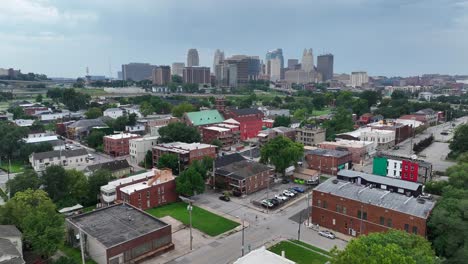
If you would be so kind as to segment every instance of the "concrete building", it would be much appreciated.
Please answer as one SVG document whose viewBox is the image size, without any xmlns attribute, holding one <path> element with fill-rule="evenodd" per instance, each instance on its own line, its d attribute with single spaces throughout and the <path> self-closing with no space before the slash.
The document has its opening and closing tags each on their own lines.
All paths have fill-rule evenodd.
<svg viewBox="0 0 468 264">
<path fill-rule="evenodd" d="M 285 127 L 279 126 L 281 127 L 275 127 L 270 129 L 266 129 L 259 132 L 257 136 L 260 145 L 266 144 L 269 141 L 279 136 L 283 136 L 288 138 L 292 140 L 293 141 L 295 140 L 296 132 L 297 131 L 293 128 Z"/>
<path fill-rule="evenodd" d="M 173 249 L 171 226 L 145 212 L 138 209 L 126 203 L 122 203 L 86 213 L 66 218 L 67 236 L 68 242 L 75 247 L 80 247 L 80 238 L 82 241 L 84 250 L 97 264 L 112 264 L 135 263 L 150 257 L 160 255 Z"/>
<path fill-rule="evenodd" d="M 148 63 L 131 63 L 127 64 L 123 64 L 122 66 L 122 70 L 123 80 L 130 80 L 137 81 L 146 80 L 150 80 L 152 75 L 153 70 L 156 66 L 152 65 Z"/>
<path fill-rule="evenodd" d="M 117 202 L 122 202 L 127 203 L 142 210 L 145 210 L 166 204 L 176 202 L 178 199 L 178 195 L 176 192 L 175 178 L 171 170 L 153 170 L 155 173 L 153 177 L 148 180 L 144 180 L 125 185 L 118 186 L 116 189 Z"/>
<path fill-rule="evenodd" d="M 390 229 L 396 229 L 423 236 L 427 236 L 427 221 L 435 205 L 434 201 L 416 198 L 422 191 L 421 184 L 347 170 L 339 171 L 337 178 L 333 177 L 320 184 L 312 192 L 312 208 L 311 212 L 312 222 L 320 226 L 353 236 L 365 235 L 374 232 L 384 232 Z"/>
<path fill-rule="evenodd" d="M 158 66 L 154 68 L 152 74 L 152 81 L 154 85 L 157 85 L 162 86 L 167 85 L 170 81 L 171 83 L 171 70 L 170 66 Z"/>
<path fill-rule="evenodd" d="M 222 86 L 238 87 L 238 86 L 247 84 L 250 80 L 257 80 L 260 74 L 260 61 L 258 57 L 254 56 L 238 55 L 233 56 L 225 59 L 222 64 L 218 64 L 216 69 L 214 69 L 217 83 Z"/>
<path fill-rule="evenodd" d="M 348 140 L 340 140 L 335 142 L 327 141 L 320 143 L 318 147 L 325 149 L 329 149 L 345 151 L 349 151 L 352 156 L 352 162 L 355 164 L 364 164 L 364 161 L 368 159 L 376 153 L 375 146 L 373 142 L 360 141 Z"/>
<path fill-rule="evenodd" d="M 295 140 L 305 146 L 316 146 L 320 143 L 325 141 L 326 137 L 326 130 L 320 127 L 314 126 L 304 126 L 300 128 L 296 128 L 296 135 Z"/>
<path fill-rule="evenodd" d="M 403 180 L 415 182 L 425 183 L 428 181 L 432 180 L 432 164 L 428 162 L 421 160 L 415 159 L 408 157 L 394 155 L 383 153 L 378 153 L 373 160 L 373 174 L 383 176 L 401 179 Z"/>
<path fill-rule="evenodd" d="M 171 75 L 177 75 L 181 77 L 183 76 L 183 68 L 185 67 L 185 63 L 181 62 L 175 62 L 173 63 L 172 64 L 171 71 Z"/>
<path fill-rule="evenodd" d="M 314 71 L 314 58 L 312 49 L 311 48 L 309 49 L 304 49 L 304 50 L 301 62 L 301 68 L 303 71 L 308 73 Z"/>
<path fill-rule="evenodd" d="M 298 59 L 297 59 L 288 59 L 287 64 L 287 69 L 290 70 L 296 70 L 301 67 L 298 66 L 300 66 L 299 61 Z"/>
<path fill-rule="evenodd" d="M 106 116 L 115 119 L 124 115 L 124 110 L 119 108 L 108 108 L 103 112 L 103 116 Z"/>
<path fill-rule="evenodd" d="M 120 134 L 108 135 L 103 138 L 104 140 L 103 145 L 104 143 L 104 151 L 105 153 L 114 157 L 124 156 L 129 154 L 129 140 L 138 138 L 142 137 L 136 134 L 124 133 Z"/>
<path fill-rule="evenodd" d="M 314 70 L 312 71 L 305 71 L 301 69 L 297 70 L 289 70 L 285 71 L 284 76 L 285 81 L 289 84 L 294 84 L 292 83 L 299 84 L 304 84 L 321 81 L 320 80 L 319 76 Z"/>
<path fill-rule="evenodd" d="M 357 71 L 359 72 L 353 72 L 352 71 L 350 79 L 352 88 L 353 87 L 362 87 L 364 83 L 365 84 L 369 82 L 369 78 L 367 72 L 361 71 Z"/>
<path fill-rule="evenodd" d="M 275 82 L 276 81 L 283 79 L 284 67 L 284 60 L 283 53 L 281 48 L 277 48 L 279 49 L 272 50 L 267 52 L 265 61 L 266 67 L 266 75 L 268 75 L 271 81 Z"/>
<path fill-rule="evenodd" d="M 216 156 L 216 146 L 208 144 L 200 143 L 191 143 L 175 142 L 170 143 L 165 143 L 156 145 L 153 149 L 153 163 L 155 167 L 157 165 L 160 157 L 165 154 L 174 154 L 178 156 L 181 167 L 181 169 L 186 167 L 191 164 L 195 160 L 202 160 L 206 156 L 213 158 L 217 157 Z"/>
<path fill-rule="evenodd" d="M 183 70 L 183 82 L 186 83 L 196 84 L 203 85 L 210 85 L 211 81 L 210 74 L 210 68 L 208 67 L 184 67 Z"/>
<path fill-rule="evenodd" d="M 110 172 L 113 178 L 120 178 L 124 177 L 128 175 L 132 172 L 133 169 L 125 158 L 122 160 L 113 160 L 106 162 L 90 165 L 85 168 L 85 173 L 88 177 L 89 176 L 93 173 L 98 170 L 105 170 Z"/>
<path fill-rule="evenodd" d="M 261 247 L 251 251 L 244 256 L 236 260 L 233 264 L 256 264 L 260 263 L 279 264 L 295 264 L 296 262 L 290 260 L 284 257 L 267 250 L 265 246 Z"/>
<path fill-rule="evenodd" d="M 34 153 L 33 152 L 29 158 L 29 161 L 31 165 L 36 172 L 41 172 L 45 171 L 48 166 L 57 165 L 63 166 L 66 169 L 76 169 L 82 166 L 89 164 L 88 155 L 88 151 L 82 147 L 78 149 L 68 150 L 56 150 L 44 152 Z"/>
<path fill-rule="evenodd" d="M 317 56 L 317 70 L 322 76 L 322 80 L 325 82 L 333 79 L 333 75 L 334 71 L 333 72 L 334 66 L 334 56 L 331 54 L 326 54 L 322 55 Z"/>
<path fill-rule="evenodd" d="M 336 136 L 337 141 L 342 139 L 349 140 L 370 141 L 374 143 L 376 149 L 378 150 L 391 149 L 395 144 L 395 136 L 397 130 L 389 129 L 390 130 L 381 129 L 385 127 L 375 128 L 368 126 L 349 132 L 338 134 Z M 402 134 L 400 140 L 403 136 Z"/>
<path fill-rule="evenodd" d="M 197 49 L 190 49 L 188 50 L 187 59 L 187 67 L 195 67 L 199 66 L 199 57 Z"/>
<path fill-rule="evenodd" d="M 307 151 L 305 154 L 305 161 L 307 164 L 309 169 L 317 170 L 322 173 L 333 175 L 336 175 L 339 170 L 347 169 L 351 169 L 353 165 L 352 162 L 352 156 L 351 152 L 347 151 L 336 150 L 328 149 L 322 149 L 318 148 L 313 150 Z"/>
<path fill-rule="evenodd" d="M 145 157 L 147 152 L 152 150 L 152 149 L 157 143 L 159 137 L 157 136 L 149 136 L 151 137 L 147 137 L 137 138 L 129 140 L 130 162 L 133 164 L 137 165 L 145 161 Z"/>
<path fill-rule="evenodd" d="M 221 123 L 222 124 L 218 124 L 210 126 L 206 126 L 202 128 L 202 138 L 204 143 L 211 144 L 215 140 L 219 140 L 222 144 L 222 148 L 227 148 L 240 142 L 240 133 L 239 126 L 237 125 Z"/>
<path fill-rule="evenodd" d="M 225 58 L 225 56 L 224 51 L 217 49 L 215 52 L 213 62 L 213 66 L 212 70 L 215 71 L 216 71 L 217 65 L 218 65 L 222 64 Z"/>
</svg>

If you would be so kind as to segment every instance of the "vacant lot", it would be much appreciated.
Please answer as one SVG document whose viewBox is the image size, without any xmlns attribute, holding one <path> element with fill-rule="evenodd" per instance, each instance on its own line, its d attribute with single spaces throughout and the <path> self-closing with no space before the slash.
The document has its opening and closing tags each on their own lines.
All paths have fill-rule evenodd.
<svg viewBox="0 0 468 264">
<path fill-rule="evenodd" d="M 282 241 L 268 249 L 280 256 L 282 251 L 285 251 L 285 257 L 299 264 L 323 264 L 330 260 L 330 258 L 321 254 L 329 255 L 328 252 L 305 243 L 294 240 L 289 241 Z"/>
<path fill-rule="evenodd" d="M 237 227 L 240 224 L 205 210 L 196 206 L 193 206 L 192 215 L 192 226 L 202 232 L 207 234 L 211 236 L 216 236 Z M 187 209 L 187 204 L 183 202 L 177 202 L 164 206 L 156 208 L 150 209 L 147 212 L 156 217 L 170 216 L 180 221 L 185 225 L 189 225 L 189 213 Z"/>
</svg>

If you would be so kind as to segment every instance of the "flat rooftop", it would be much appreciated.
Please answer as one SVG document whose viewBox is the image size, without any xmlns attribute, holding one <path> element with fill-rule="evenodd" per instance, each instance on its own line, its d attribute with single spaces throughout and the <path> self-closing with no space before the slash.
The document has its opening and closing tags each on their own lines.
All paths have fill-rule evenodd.
<svg viewBox="0 0 468 264">
<path fill-rule="evenodd" d="M 418 202 L 417 198 L 407 196 L 402 194 L 390 192 L 391 191 L 375 188 L 369 188 L 364 185 L 353 184 L 351 182 L 339 180 L 335 177 L 332 177 L 319 185 L 313 190 L 345 198 L 377 206 L 407 214 L 426 219 L 428 218 L 430 213 L 435 205 L 435 201 L 426 200 L 422 203 Z M 338 180 L 337 184 L 333 183 L 333 180 Z"/>
<path fill-rule="evenodd" d="M 140 142 L 149 141 L 156 140 L 160 137 L 158 136 L 151 136 L 147 137 L 144 137 L 132 139 L 129 141 L 134 142 Z"/>
<path fill-rule="evenodd" d="M 350 152 L 346 151 L 336 150 L 328 149 L 324 149 L 318 148 L 313 150 L 307 151 L 307 154 L 309 154 L 321 156 L 336 157 L 338 158 L 343 157 L 350 154 Z"/>
<path fill-rule="evenodd" d="M 129 195 L 137 191 L 143 190 L 152 187 L 175 179 L 174 175 L 173 177 L 171 170 L 167 171 L 160 170 L 161 176 L 157 179 L 153 181 L 151 180 L 154 178 L 151 178 L 146 181 L 140 182 L 126 186 L 121 188 L 120 191 Z"/>
<path fill-rule="evenodd" d="M 202 149 L 212 147 L 216 147 L 216 146 L 208 144 L 200 143 L 191 143 L 177 142 L 173 142 L 171 143 L 165 143 L 156 145 L 154 148 L 161 149 L 166 149 L 172 151 L 177 151 L 177 149 L 181 150 L 182 151 L 190 151 L 198 149 Z"/>
<path fill-rule="evenodd" d="M 126 133 L 123 133 L 119 134 L 109 135 L 105 136 L 106 138 L 115 139 L 123 139 L 136 137 L 140 137 L 140 136 L 136 134 Z"/>
<path fill-rule="evenodd" d="M 117 204 L 119 205 L 110 206 L 87 213 L 71 217 L 66 220 L 70 222 L 81 229 L 88 235 L 94 238 L 104 245 L 107 249 L 124 242 L 128 241 L 170 225 L 150 215 L 127 204 Z"/>
<path fill-rule="evenodd" d="M 231 130 L 227 128 L 218 127 L 214 126 L 208 126 L 210 127 L 205 127 L 204 129 L 216 131 L 221 132 L 226 132 Z"/>
<path fill-rule="evenodd" d="M 116 187 L 121 185 L 130 183 L 135 181 L 139 181 L 145 179 L 153 177 L 156 173 L 154 169 L 149 171 L 145 172 L 132 176 L 125 178 L 118 179 L 110 182 L 106 185 L 100 187 L 101 191 L 107 191 L 105 192 L 115 191 Z"/>
<path fill-rule="evenodd" d="M 338 146 L 344 147 L 355 148 L 359 148 L 366 147 L 370 145 L 373 145 L 374 143 L 370 141 L 366 141 L 348 140 L 340 140 L 339 138 L 339 140 L 335 142 L 333 141 L 327 141 L 320 143 L 319 144 Z"/>
</svg>

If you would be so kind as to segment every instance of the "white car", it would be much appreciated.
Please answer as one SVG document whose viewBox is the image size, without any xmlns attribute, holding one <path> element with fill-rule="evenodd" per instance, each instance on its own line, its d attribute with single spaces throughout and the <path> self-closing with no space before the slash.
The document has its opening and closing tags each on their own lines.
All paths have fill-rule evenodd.
<svg viewBox="0 0 468 264">
<path fill-rule="evenodd" d="M 262 200 L 261 202 L 262 206 L 270 208 L 272 208 L 274 205 L 270 202 L 266 200 Z"/>
<path fill-rule="evenodd" d="M 284 201 L 288 200 L 288 197 L 285 196 L 281 194 L 277 194 L 279 195 L 275 195 L 275 198 L 278 200 Z"/>
<path fill-rule="evenodd" d="M 321 236 L 331 239 L 335 239 L 336 236 L 334 235 L 335 234 L 329 231 L 320 231 L 317 233 Z"/>
<path fill-rule="evenodd" d="M 283 193 L 284 195 L 289 197 L 293 197 L 296 195 L 288 190 L 284 190 Z"/>
</svg>

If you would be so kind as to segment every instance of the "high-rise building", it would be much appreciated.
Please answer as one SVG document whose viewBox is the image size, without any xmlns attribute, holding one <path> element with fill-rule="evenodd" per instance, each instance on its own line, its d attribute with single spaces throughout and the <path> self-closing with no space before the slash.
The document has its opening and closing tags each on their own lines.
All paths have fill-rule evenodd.
<svg viewBox="0 0 468 264">
<path fill-rule="evenodd" d="M 285 76 L 284 80 L 288 83 L 290 84 L 294 83 L 299 84 L 305 84 L 313 82 L 319 82 L 321 79 L 319 75 L 316 71 L 310 71 L 306 72 L 306 71 L 299 69 L 301 70 L 289 70 L 285 71 Z"/>
<path fill-rule="evenodd" d="M 304 49 L 304 50 L 301 63 L 301 69 L 305 71 L 306 72 L 310 72 L 314 70 L 314 58 L 313 53 L 311 48 L 309 49 Z"/>
<path fill-rule="evenodd" d="M 171 70 L 170 66 L 159 66 L 154 69 L 153 68 L 152 79 L 153 84 L 163 86 L 163 85 L 167 85 L 171 80 Z"/>
<path fill-rule="evenodd" d="M 197 84 L 208 85 L 211 83 L 210 72 L 210 68 L 208 67 L 184 67 L 183 72 L 183 79 L 184 83 L 193 83 Z"/>
<path fill-rule="evenodd" d="M 216 70 L 216 66 L 220 64 L 224 61 L 225 57 L 224 51 L 220 51 L 218 48 L 215 52 L 214 56 L 213 67 L 212 69 L 214 73 Z"/>
<path fill-rule="evenodd" d="M 322 80 L 324 81 L 328 81 L 332 79 L 333 77 L 333 70 L 334 56 L 331 54 L 325 54 L 323 55 L 319 55 L 317 59 L 317 71 L 322 74 Z"/>
<path fill-rule="evenodd" d="M 187 59 L 187 67 L 194 67 L 199 66 L 199 58 L 198 51 L 195 49 L 190 49 L 188 50 Z"/>
<path fill-rule="evenodd" d="M 296 70 L 297 65 L 299 65 L 299 60 L 297 59 L 288 59 L 287 66 L 288 66 L 288 70 Z"/>
<path fill-rule="evenodd" d="M 237 87 L 242 84 L 245 84 L 252 80 L 257 80 L 260 74 L 261 67 L 259 58 L 255 56 L 235 55 L 231 57 L 226 59 L 225 59 L 223 63 L 218 65 L 215 71 L 216 81 L 219 85 L 226 86 Z"/>
<path fill-rule="evenodd" d="M 354 87 L 362 87 L 362 85 L 369 82 L 369 80 L 367 72 L 361 71 L 357 72 L 352 72 L 351 75 L 351 86 Z"/>
<path fill-rule="evenodd" d="M 122 67 L 122 74 L 123 80 L 132 80 L 134 81 L 149 80 L 153 77 L 152 76 L 153 69 L 157 67 L 157 66 L 149 64 L 150 63 L 130 63 L 128 64 L 123 64 Z"/>
<path fill-rule="evenodd" d="M 266 72 L 268 76 L 269 76 L 271 81 L 275 81 L 283 79 L 284 75 L 284 60 L 282 51 L 281 47 L 277 49 L 273 50 L 267 52 L 266 57 Z"/>
<path fill-rule="evenodd" d="M 182 77 L 183 75 L 183 68 L 185 67 L 185 63 L 181 62 L 174 62 L 173 64 L 172 62 L 171 74 L 173 75 L 177 75 Z"/>
</svg>

